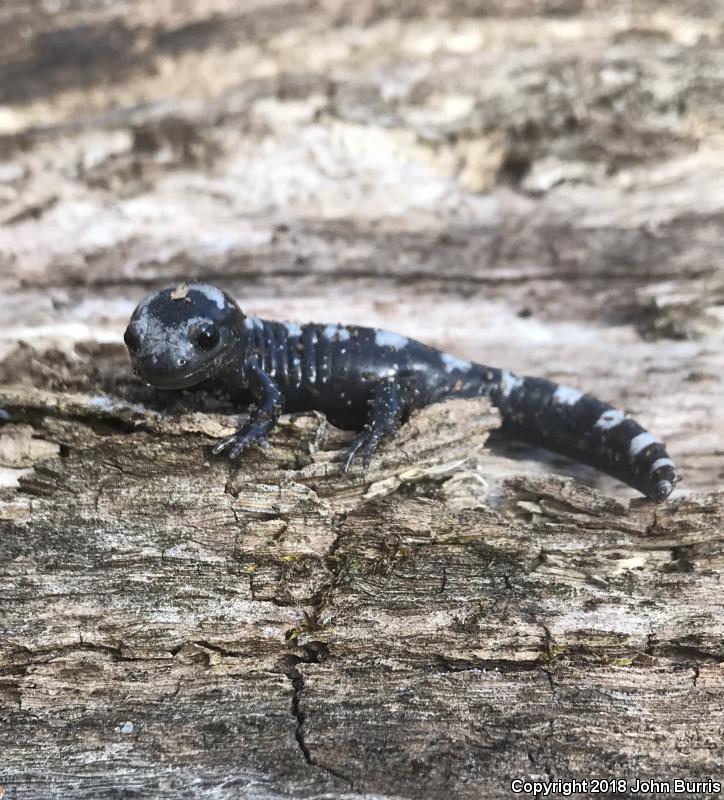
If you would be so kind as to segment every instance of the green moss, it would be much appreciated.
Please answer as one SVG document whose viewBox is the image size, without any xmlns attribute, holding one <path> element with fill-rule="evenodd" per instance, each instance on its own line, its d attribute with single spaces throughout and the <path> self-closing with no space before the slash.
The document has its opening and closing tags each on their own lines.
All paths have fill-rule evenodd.
<svg viewBox="0 0 724 800">
<path fill-rule="evenodd" d="M 285 637 L 287 641 L 295 641 L 303 634 L 314 633 L 324 630 L 327 626 L 321 624 L 314 616 L 310 616 L 305 611 L 304 616 L 304 621 L 299 625 L 287 631 Z"/>
<path fill-rule="evenodd" d="M 550 646 L 546 653 L 543 654 L 540 658 L 540 664 L 546 664 L 551 663 L 564 657 L 567 653 L 567 648 L 555 644 Z"/>
</svg>

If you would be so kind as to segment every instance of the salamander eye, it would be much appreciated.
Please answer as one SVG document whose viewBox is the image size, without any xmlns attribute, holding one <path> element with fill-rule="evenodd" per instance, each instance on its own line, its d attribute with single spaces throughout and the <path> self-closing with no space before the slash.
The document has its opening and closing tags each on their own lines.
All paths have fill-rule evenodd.
<svg viewBox="0 0 724 800">
<path fill-rule="evenodd" d="M 220 339 L 220 333 L 218 328 L 212 324 L 206 324 L 200 328 L 196 336 L 196 343 L 201 349 L 210 350 L 214 348 L 218 343 Z"/>
<path fill-rule="evenodd" d="M 138 351 L 141 343 L 139 335 L 133 326 L 129 325 L 126 329 L 124 335 L 124 341 L 130 353 L 134 353 Z"/>
</svg>

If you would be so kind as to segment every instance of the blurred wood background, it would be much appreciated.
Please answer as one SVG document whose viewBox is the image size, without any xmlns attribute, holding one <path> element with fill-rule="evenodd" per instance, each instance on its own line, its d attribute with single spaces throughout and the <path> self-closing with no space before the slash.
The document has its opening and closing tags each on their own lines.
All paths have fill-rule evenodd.
<svg viewBox="0 0 724 800">
<path fill-rule="evenodd" d="M 510 779 L 683 778 L 701 781 L 724 778 L 723 436 L 724 366 L 724 6 L 716 0 L 536 0 L 396 0 L 156 0 L 7 0 L 0 7 L 0 402 L 13 418 L 0 429 L 0 789 L 7 798 L 453 798 L 510 797 Z M 132 378 L 121 336 L 132 307 L 150 290 L 192 277 L 217 282 L 252 313 L 282 319 L 355 322 L 390 328 L 471 359 L 574 384 L 629 411 L 666 441 L 685 479 L 670 501 L 656 508 L 613 480 L 545 452 L 486 438 L 498 419 L 482 401 L 457 402 L 423 412 L 367 474 L 340 478 L 336 458 L 349 437 L 315 415 L 285 418 L 267 451 L 251 451 L 238 467 L 209 457 L 210 443 L 233 425 L 230 407 L 169 401 Z"/>
</svg>

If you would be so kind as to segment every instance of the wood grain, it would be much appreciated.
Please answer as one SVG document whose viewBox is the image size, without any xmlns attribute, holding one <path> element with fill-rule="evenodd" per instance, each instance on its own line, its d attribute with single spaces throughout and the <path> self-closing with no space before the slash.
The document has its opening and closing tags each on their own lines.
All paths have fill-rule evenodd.
<svg viewBox="0 0 724 800">
<path fill-rule="evenodd" d="M 13 418 L 0 428 L 0 790 L 13 800 L 64 798 L 509 798 L 511 779 L 724 779 L 723 525 L 724 283 L 722 276 L 724 144 L 724 16 L 719 2 L 437 2 L 222 0 L 103 3 L 14 1 L 0 7 L 0 402 Z M 253 450 L 236 466 L 210 456 L 211 443 L 234 425 L 234 410 L 222 400 L 156 394 L 132 377 L 121 338 L 128 315 L 145 292 L 195 276 L 218 282 L 249 312 L 273 318 L 368 324 L 396 330 L 470 359 L 574 384 L 630 412 L 665 440 L 685 478 L 671 500 L 658 508 L 593 469 L 496 437 L 497 415 L 482 401 L 457 401 L 423 411 L 368 472 L 340 476 L 339 458 L 350 437 L 316 414 L 283 418 L 268 450 Z"/>
</svg>

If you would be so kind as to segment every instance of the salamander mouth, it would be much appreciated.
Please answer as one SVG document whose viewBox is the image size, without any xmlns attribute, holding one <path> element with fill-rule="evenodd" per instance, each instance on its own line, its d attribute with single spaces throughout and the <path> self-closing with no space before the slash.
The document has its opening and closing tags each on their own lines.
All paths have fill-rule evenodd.
<svg viewBox="0 0 724 800">
<path fill-rule="evenodd" d="M 208 378 L 211 372 L 210 364 L 206 364 L 202 367 L 194 370 L 183 373 L 165 373 L 154 370 L 145 369 L 138 363 L 134 365 L 134 372 L 147 382 L 157 388 L 165 390 L 179 390 L 192 387 L 201 383 Z"/>
</svg>

